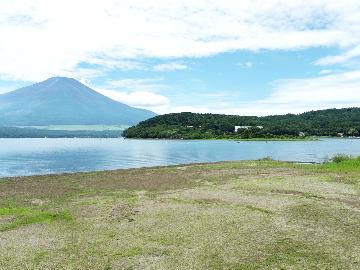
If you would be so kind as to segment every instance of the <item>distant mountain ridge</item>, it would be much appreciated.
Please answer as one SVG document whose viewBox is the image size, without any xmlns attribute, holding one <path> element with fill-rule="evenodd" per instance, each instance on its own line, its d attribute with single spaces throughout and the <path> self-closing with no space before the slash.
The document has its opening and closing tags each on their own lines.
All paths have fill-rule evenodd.
<svg viewBox="0 0 360 270">
<path fill-rule="evenodd" d="M 97 124 L 110 125 L 132 125 L 157 115 L 149 110 L 134 108 L 111 99 L 86 86 L 75 79 L 63 77 L 54 77 L 41 82 L 10 92 L 0 95 L 0 126 L 13 126 L 50 125 L 93 125 Z"/>
</svg>

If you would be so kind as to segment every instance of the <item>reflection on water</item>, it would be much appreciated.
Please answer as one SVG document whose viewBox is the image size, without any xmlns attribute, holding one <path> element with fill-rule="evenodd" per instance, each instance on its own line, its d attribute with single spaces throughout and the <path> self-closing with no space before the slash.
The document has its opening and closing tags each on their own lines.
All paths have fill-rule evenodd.
<svg viewBox="0 0 360 270">
<path fill-rule="evenodd" d="M 354 139 L 327 139 L 316 141 L 239 141 L 226 141 L 216 140 L 212 141 L 150 140 L 98 139 L 81 139 L 74 138 L 70 139 L 0 139 L 0 177 L 37 174 L 83 171 L 87 171 L 165 165 L 198 162 L 259 159 L 265 157 L 271 157 L 278 160 L 313 162 L 321 162 L 330 158 L 334 155 L 340 153 L 355 155 L 360 155 L 360 140 Z"/>
</svg>

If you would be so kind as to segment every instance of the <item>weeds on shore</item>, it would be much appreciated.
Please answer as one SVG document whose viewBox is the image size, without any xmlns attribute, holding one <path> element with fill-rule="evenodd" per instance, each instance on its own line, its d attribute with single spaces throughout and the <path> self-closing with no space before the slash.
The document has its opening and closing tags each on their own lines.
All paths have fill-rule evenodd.
<svg viewBox="0 0 360 270">
<path fill-rule="evenodd" d="M 47 211 L 23 207 L 4 207 L 0 209 L 0 217 L 7 218 L 7 221 L 0 225 L 0 233 L 8 230 L 15 229 L 19 227 L 36 223 L 41 223 L 45 222 L 49 223 L 58 220 L 71 220 L 71 215 L 67 212 L 58 212 L 58 213 Z"/>
<path fill-rule="evenodd" d="M 360 171 L 360 155 L 359 157 L 355 157 L 348 155 L 341 154 L 334 156 L 330 161 L 321 165 L 320 164 L 321 168 L 328 169 L 333 171 L 348 172 Z"/>
<path fill-rule="evenodd" d="M 332 157 L 331 161 L 335 163 L 341 163 L 341 162 L 350 160 L 355 159 L 355 158 L 349 155 L 341 154 L 337 154 L 339 155 L 334 155 L 336 156 Z M 357 157 L 358 160 L 360 157 Z"/>
</svg>

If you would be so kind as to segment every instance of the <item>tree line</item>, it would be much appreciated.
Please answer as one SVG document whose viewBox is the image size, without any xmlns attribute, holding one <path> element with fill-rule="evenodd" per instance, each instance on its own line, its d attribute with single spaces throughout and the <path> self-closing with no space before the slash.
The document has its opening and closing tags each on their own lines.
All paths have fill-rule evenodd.
<svg viewBox="0 0 360 270">
<path fill-rule="evenodd" d="M 245 116 L 214 114 L 203 114 L 186 112 L 180 113 L 174 113 L 157 116 L 142 122 L 135 126 L 129 128 L 123 132 L 123 136 L 129 138 L 151 138 L 190 139 L 232 138 L 239 138 L 243 139 L 252 138 L 296 138 L 310 136 L 359 136 L 360 130 L 360 108 L 348 108 L 344 109 L 331 109 L 315 111 L 311 111 L 299 114 L 274 115 L 261 117 L 253 116 Z M 240 128 L 235 133 L 235 126 L 248 126 L 245 128 Z"/>
<path fill-rule="evenodd" d="M 52 130 L 31 128 L 13 127 L 8 127 L 0 126 L 0 138 L 42 138 L 46 137 L 51 138 L 75 138 L 73 137 L 82 138 L 114 138 L 121 137 L 121 131 L 117 130 L 94 131 L 92 130 Z"/>
</svg>

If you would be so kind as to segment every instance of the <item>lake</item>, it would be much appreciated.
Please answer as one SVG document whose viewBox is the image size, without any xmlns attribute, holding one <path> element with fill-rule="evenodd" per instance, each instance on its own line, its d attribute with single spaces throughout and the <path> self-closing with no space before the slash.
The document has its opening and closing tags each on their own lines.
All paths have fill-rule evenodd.
<svg viewBox="0 0 360 270">
<path fill-rule="evenodd" d="M 360 155 L 360 139 L 323 139 L 316 141 L 253 141 L 197 140 L 188 141 L 178 140 L 132 140 L 119 138 L 115 139 L 94 139 L 62 138 L 60 139 L 0 139 L 0 177 L 55 173 L 103 170 L 152 166 L 172 165 L 186 163 L 258 159 L 266 157 L 270 157 L 277 160 L 307 162 L 323 162 L 335 155 L 341 153 L 353 155 Z"/>
</svg>

